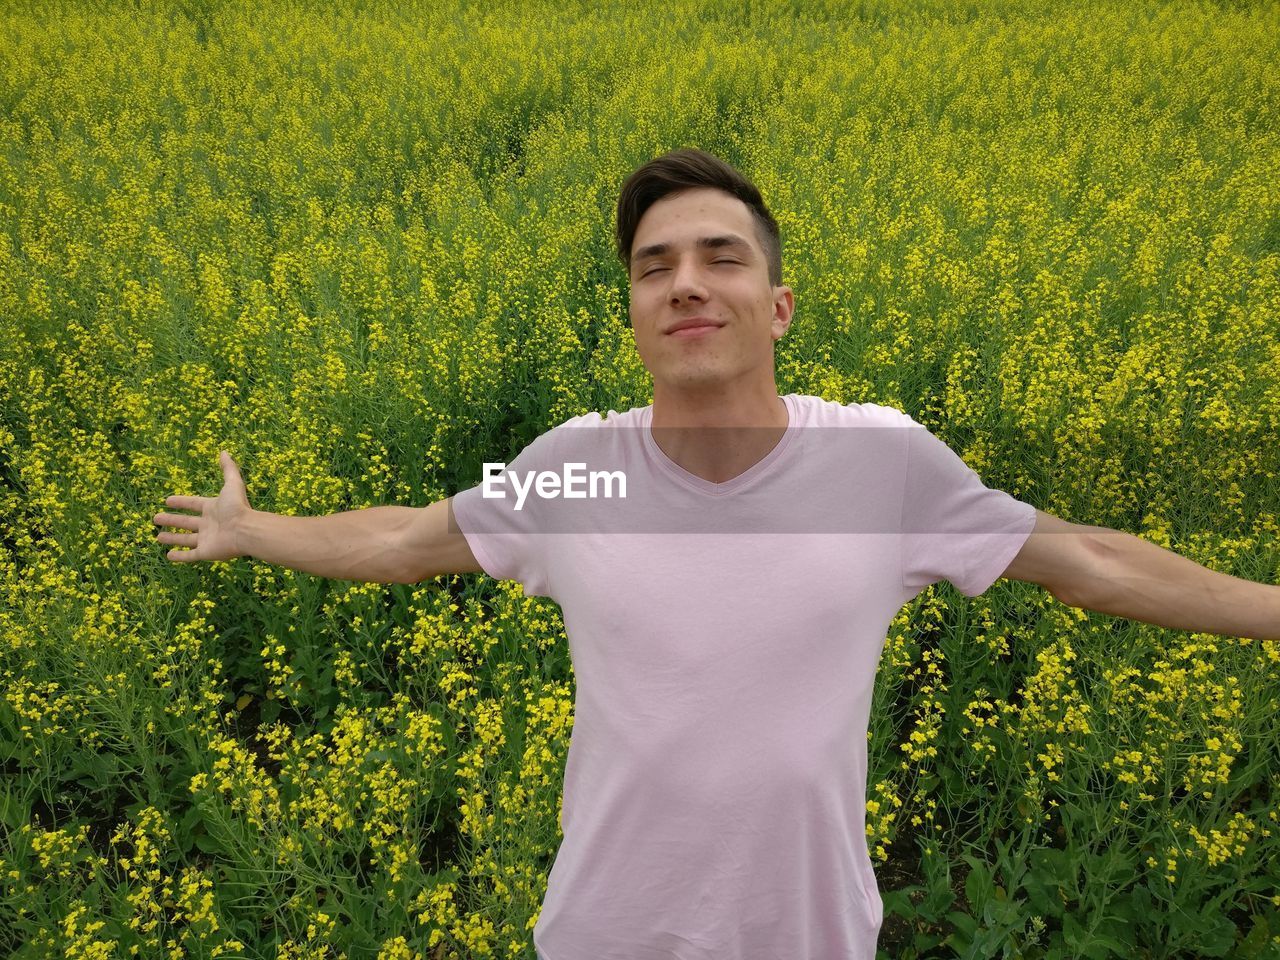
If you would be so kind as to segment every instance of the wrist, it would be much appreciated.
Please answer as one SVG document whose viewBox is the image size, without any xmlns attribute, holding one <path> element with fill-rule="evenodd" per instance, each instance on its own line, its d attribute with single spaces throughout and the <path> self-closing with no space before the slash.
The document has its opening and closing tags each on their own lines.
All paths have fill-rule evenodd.
<svg viewBox="0 0 1280 960">
<path fill-rule="evenodd" d="M 237 558 L 242 557 L 250 557 L 252 553 L 252 535 L 253 525 L 260 511 L 249 508 L 240 513 L 231 523 L 229 533 L 233 552 Z"/>
</svg>

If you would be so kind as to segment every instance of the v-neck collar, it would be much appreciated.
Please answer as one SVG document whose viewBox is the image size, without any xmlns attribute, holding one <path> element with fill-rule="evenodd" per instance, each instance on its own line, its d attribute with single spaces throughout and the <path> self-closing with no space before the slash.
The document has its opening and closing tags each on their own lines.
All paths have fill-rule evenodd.
<svg viewBox="0 0 1280 960">
<path fill-rule="evenodd" d="M 775 445 L 764 457 L 736 476 L 724 482 L 713 482 L 692 473 L 675 462 L 663 452 L 652 435 L 652 404 L 644 408 L 642 414 L 642 431 L 645 447 L 662 469 L 677 481 L 696 492 L 715 497 L 733 493 L 750 483 L 768 470 L 782 455 L 799 429 L 799 417 L 795 394 L 789 394 L 782 397 L 788 413 L 788 423 L 783 435 Z"/>
</svg>

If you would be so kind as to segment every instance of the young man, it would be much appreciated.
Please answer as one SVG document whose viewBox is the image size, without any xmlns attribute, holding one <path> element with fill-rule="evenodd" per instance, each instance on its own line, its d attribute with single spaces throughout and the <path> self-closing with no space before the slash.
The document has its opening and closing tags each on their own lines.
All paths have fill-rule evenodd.
<svg viewBox="0 0 1280 960">
<path fill-rule="evenodd" d="M 1038 583 L 1066 604 L 1173 628 L 1247 637 L 1280 637 L 1280 589 L 1219 574 L 1128 534 L 1065 522 L 984 484 L 946 445 L 901 411 L 871 403 L 844 405 L 776 390 L 772 347 L 790 325 L 795 298 L 782 281 L 778 228 L 755 187 L 731 166 L 699 150 L 677 150 L 640 167 L 625 183 L 618 204 L 617 242 L 631 281 L 631 319 L 638 352 L 655 381 L 652 406 L 573 418 L 538 437 L 497 477 L 422 509 L 381 507 L 318 518 L 287 517 L 250 510 L 236 465 L 223 454 L 225 485 L 218 498 L 170 497 L 167 505 L 201 512 L 195 518 L 161 513 L 154 522 L 196 531 L 158 539 L 195 548 L 168 554 L 175 561 L 251 556 L 323 576 L 399 583 L 479 570 L 555 599 L 562 607 L 576 678 L 575 723 L 565 772 L 561 844 L 533 938 L 542 960 L 872 959 L 883 912 L 865 839 L 866 735 L 874 675 L 891 618 L 925 586 L 945 579 L 975 597 L 1001 576 Z M 564 468 L 588 461 L 626 479 L 623 498 L 568 497 Z"/>
</svg>

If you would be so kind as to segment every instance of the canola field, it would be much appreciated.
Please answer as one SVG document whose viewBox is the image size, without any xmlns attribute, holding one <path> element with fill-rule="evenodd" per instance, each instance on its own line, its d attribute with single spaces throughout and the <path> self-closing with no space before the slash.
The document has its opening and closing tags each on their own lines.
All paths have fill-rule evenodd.
<svg viewBox="0 0 1280 960">
<path fill-rule="evenodd" d="M 6 4 L 0 16 L 0 954 L 22 958 L 534 958 L 531 936 L 559 835 L 560 780 L 573 720 L 574 678 L 558 607 L 477 574 L 400 585 L 329 580 L 254 561 L 174 564 L 151 521 L 168 495 L 216 495 L 219 449 L 237 458 L 255 509 L 310 516 L 386 504 L 423 506 L 479 482 L 481 462 L 506 458 L 571 415 L 649 404 L 652 386 L 630 340 L 627 275 L 613 253 L 614 203 L 627 173 L 668 149 L 695 145 L 733 163 L 757 183 L 782 229 L 784 282 L 796 292 L 795 323 L 777 346 L 778 390 L 896 406 L 926 424 L 990 484 L 1068 520 L 1129 531 L 1224 573 L 1274 585 L 1280 577 L 1280 12 L 1277 2 L 932 0 L 486 3 L 114 2 Z M 1033 584 L 1003 580 L 974 600 L 941 583 L 924 591 L 894 619 L 878 674 L 870 740 L 868 840 L 885 905 L 881 958 L 1274 958 L 1280 949 L 1280 642 L 1176 631 L 1067 607 Z"/>
</svg>

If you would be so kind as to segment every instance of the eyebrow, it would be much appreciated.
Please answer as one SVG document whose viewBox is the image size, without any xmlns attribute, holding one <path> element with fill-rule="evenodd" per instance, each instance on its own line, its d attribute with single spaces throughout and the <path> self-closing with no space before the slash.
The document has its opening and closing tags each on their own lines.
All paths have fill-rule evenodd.
<svg viewBox="0 0 1280 960">
<path fill-rule="evenodd" d="M 750 244 L 743 238 L 735 234 L 699 237 L 695 243 L 696 247 L 709 249 L 727 247 L 740 247 L 747 251 L 751 250 Z M 670 252 L 671 246 L 666 243 L 657 243 L 640 248 L 633 257 L 633 265 L 649 258 L 663 255 Z"/>
</svg>

